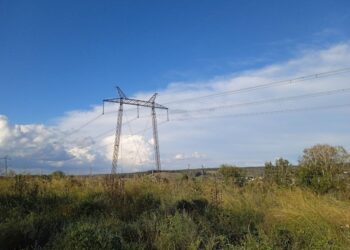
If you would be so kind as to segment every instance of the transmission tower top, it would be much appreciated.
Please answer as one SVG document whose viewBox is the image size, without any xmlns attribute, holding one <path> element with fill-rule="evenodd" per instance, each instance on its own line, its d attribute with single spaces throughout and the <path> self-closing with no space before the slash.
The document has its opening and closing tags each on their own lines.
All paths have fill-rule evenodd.
<svg viewBox="0 0 350 250">
<path fill-rule="evenodd" d="M 129 105 L 140 106 L 146 107 L 153 108 L 168 110 L 168 108 L 164 106 L 154 102 L 157 95 L 157 93 L 156 93 L 147 101 L 135 99 L 131 99 L 126 96 L 122 90 L 118 87 L 117 88 L 116 86 L 119 97 L 117 98 L 104 99 L 103 101 L 103 105 L 105 102 L 117 103 L 121 103 Z M 104 105 L 103 106 L 103 114 L 104 112 Z"/>
</svg>

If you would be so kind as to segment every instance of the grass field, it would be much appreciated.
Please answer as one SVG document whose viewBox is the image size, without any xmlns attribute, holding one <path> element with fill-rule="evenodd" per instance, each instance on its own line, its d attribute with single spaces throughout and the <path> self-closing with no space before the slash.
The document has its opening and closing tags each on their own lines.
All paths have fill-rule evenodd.
<svg viewBox="0 0 350 250">
<path fill-rule="evenodd" d="M 113 184 L 104 176 L 87 177 L 77 176 L 17 176 L 0 179 L 0 249 L 7 249 L 350 249 L 350 200 L 346 193 L 331 193 L 324 195 L 318 195 L 310 190 L 294 186 L 282 187 L 259 178 L 248 181 L 243 185 L 237 185 L 232 178 L 223 178 L 214 171 L 209 171 L 206 175 L 178 173 L 163 173 L 135 175 L 119 179 Z"/>
</svg>

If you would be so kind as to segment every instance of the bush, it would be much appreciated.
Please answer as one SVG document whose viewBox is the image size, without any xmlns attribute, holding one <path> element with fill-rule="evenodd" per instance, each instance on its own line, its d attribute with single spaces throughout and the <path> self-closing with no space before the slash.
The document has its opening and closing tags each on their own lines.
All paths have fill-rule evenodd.
<svg viewBox="0 0 350 250">
<path fill-rule="evenodd" d="M 225 236 L 230 244 L 237 245 L 241 244 L 247 235 L 258 235 L 258 227 L 263 221 L 264 217 L 262 213 L 253 210 L 248 208 L 240 209 L 236 211 L 225 209 L 220 208 L 210 207 L 206 214 L 206 218 L 209 222 L 212 231 L 216 234 Z"/>
<path fill-rule="evenodd" d="M 245 173 L 241 168 L 233 166 L 222 164 L 218 171 L 218 172 L 224 177 L 226 181 L 231 180 L 233 181 L 233 183 L 241 187 L 246 183 L 246 177 Z"/>
<path fill-rule="evenodd" d="M 109 227 L 104 225 L 98 225 L 97 223 L 79 222 L 68 227 L 65 231 L 63 235 L 63 239 L 57 238 L 55 243 L 53 244 L 55 249 L 74 249 L 78 250 L 83 249 L 89 249 L 93 250 L 98 249 L 122 249 L 121 239 L 118 235 L 116 231 Z"/>
<path fill-rule="evenodd" d="M 156 247 L 159 249 L 189 249 L 191 245 L 197 241 L 197 227 L 190 217 L 185 214 L 176 213 L 174 216 L 170 216 L 166 218 L 161 222 L 160 227 L 160 231 L 155 243 Z"/>
<path fill-rule="evenodd" d="M 152 193 L 148 193 L 144 194 L 143 193 L 139 194 L 128 194 L 116 201 L 116 212 L 121 219 L 126 221 L 130 221 L 135 220 L 144 213 L 147 213 L 155 211 L 159 209 L 161 203 L 159 198 L 156 198 Z"/>
<path fill-rule="evenodd" d="M 27 217 L 15 220 L 13 219 L 7 222 L 0 225 L 0 242 L 1 244 L 0 249 L 21 249 L 23 248 L 43 246 L 53 238 L 57 232 L 59 232 L 63 224 L 63 218 L 56 214 L 40 214 L 42 215 L 29 214 Z"/>
<path fill-rule="evenodd" d="M 62 171 L 54 171 L 51 175 L 55 178 L 61 178 L 65 177 L 65 173 Z"/>
<path fill-rule="evenodd" d="M 195 212 L 199 214 L 203 214 L 208 206 L 208 201 L 205 199 L 194 199 L 190 201 L 185 200 L 181 200 L 176 203 L 176 207 L 178 211 L 190 213 Z"/>
<path fill-rule="evenodd" d="M 104 201 L 99 197 L 88 197 L 88 198 L 79 203 L 78 208 L 77 206 L 76 212 L 78 216 L 97 216 L 106 212 L 107 208 L 107 207 Z"/>
<path fill-rule="evenodd" d="M 308 187 L 318 193 L 326 193 L 332 190 L 337 190 L 341 189 L 344 184 L 344 180 L 342 176 L 343 172 L 343 168 L 348 164 L 349 160 L 349 155 L 346 150 L 342 147 L 336 147 L 328 145 L 320 145 L 320 144 L 304 150 L 304 153 L 300 162 L 300 165 L 298 173 L 298 180 L 300 185 Z"/>
<path fill-rule="evenodd" d="M 288 250 L 293 249 L 294 241 L 294 236 L 292 232 L 287 229 L 278 229 L 276 232 L 274 239 L 274 248 L 279 249 Z"/>
<path fill-rule="evenodd" d="M 291 164 L 286 160 L 282 158 L 279 159 L 275 161 L 275 165 L 270 162 L 265 163 L 264 176 L 264 180 L 268 181 L 269 182 L 273 182 L 279 185 L 282 185 L 287 186 L 292 184 L 294 175 L 293 172 L 293 168 Z"/>
</svg>

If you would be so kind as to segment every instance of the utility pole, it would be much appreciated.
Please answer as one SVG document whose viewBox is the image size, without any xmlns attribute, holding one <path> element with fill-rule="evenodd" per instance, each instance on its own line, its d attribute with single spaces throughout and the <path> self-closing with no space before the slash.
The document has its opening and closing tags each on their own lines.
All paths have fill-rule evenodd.
<svg viewBox="0 0 350 250">
<path fill-rule="evenodd" d="M 0 159 L 0 160 L 4 160 L 5 166 L 5 176 L 7 176 L 8 172 L 8 160 L 12 159 L 7 155 L 1 158 Z"/>
<path fill-rule="evenodd" d="M 132 105 L 137 106 L 137 117 L 139 117 L 139 106 L 144 107 L 151 108 L 152 119 L 153 135 L 153 140 L 154 146 L 156 167 L 157 171 L 161 171 L 161 166 L 159 148 L 158 131 L 157 126 L 156 109 L 161 109 L 166 110 L 168 115 L 168 108 L 155 102 L 156 97 L 158 93 L 156 93 L 147 101 L 135 99 L 131 99 L 127 97 L 119 87 L 117 87 L 119 98 L 103 99 L 103 114 L 104 112 L 104 106 L 105 102 L 114 103 L 119 103 L 119 106 L 117 122 L 115 137 L 114 146 L 112 165 L 112 169 L 111 174 L 113 175 L 117 173 L 118 163 L 118 159 L 120 144 L 120 138 L 122 129 L 123 107 L 125 105 Z"/>
</svg>

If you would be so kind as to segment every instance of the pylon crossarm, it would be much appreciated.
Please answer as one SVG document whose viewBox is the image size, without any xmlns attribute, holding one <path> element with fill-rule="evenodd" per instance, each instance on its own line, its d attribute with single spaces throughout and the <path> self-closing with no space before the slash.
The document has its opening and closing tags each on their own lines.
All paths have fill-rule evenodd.
<svg viewBox="0 0 350 250">
<path fill-rule="evenodd" d="M 110 99 L 104 99 L 103 102 L 121 103 L 122 102 L 123 104 L 139 106 L 147 107 L 151 108 L 153 107 L 159 109 L 163 109 L 167 110 L 168 108 L 162 105 L 152 102 L 135 99 L 121 98 L 114 98 Z"/>
</svg>

